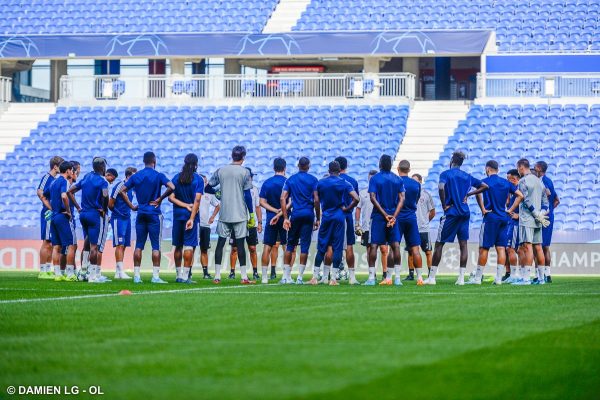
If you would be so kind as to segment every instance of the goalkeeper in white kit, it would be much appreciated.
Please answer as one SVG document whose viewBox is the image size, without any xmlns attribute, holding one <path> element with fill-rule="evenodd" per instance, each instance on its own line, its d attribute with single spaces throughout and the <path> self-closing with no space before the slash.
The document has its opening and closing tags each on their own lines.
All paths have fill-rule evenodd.
<svg viewBox="0 0 600 400">
<path fill-rule="evenodd" d="M 519 191 L 523 194 L 524 198 L 520 205 L 519 216 L 519 238 L 521 245 L 520 258 L 521 274 L 522 278 L 512 284 L 520 285 L 544 284 L 544 254 L 542 248 L 542 227 L 547 227 L 550 223 L 548 216 L 549 203 L 545 188 L 541 180 L 531 173 L 529 161 L 526 159 L 520 159 L 517 163 L 517 168 L 521 177 L 518 187 Z M 537 259 L 537 265 L 541 266 L 536 270 L 536 277 L 533 282 L 529 280 L 531 271 L 534 267 L 534 252 Z"/>
</svg>

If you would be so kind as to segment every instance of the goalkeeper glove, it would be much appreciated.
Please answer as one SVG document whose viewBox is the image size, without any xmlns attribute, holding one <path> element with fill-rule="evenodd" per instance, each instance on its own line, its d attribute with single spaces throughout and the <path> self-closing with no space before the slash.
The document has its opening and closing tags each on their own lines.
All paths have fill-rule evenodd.
<svg viewBox="0 0 600 400">
<path fill-rule="evenodd" d="M 542 227 L 546 228 L 551 224 L 547 215 L 548 211 L 547 210 L 543 210 L 540 212 L 535 211 L 532 213 L 536 221 L 542 225 Z"/>
<path fill-rule="evenodd" d="M 256 226 L 256 220 L 255 213 L 250 213 L 250 216 L 247 225 L 248 228 L 255 228 Z"/>
<path fill-rule="evenodd" d="M 48 221 L 50 220 L 52 215 L 52 211 L 51 210 L 47 210 L 44 215 L 45 220 Z"/>
<path fill-rule="evenodd" d="M 363 235 L 363 231 L 360 226 L 357 225 L 355 228 L 355 235 L 357 236 L 361 236 Z"/>
</svg>

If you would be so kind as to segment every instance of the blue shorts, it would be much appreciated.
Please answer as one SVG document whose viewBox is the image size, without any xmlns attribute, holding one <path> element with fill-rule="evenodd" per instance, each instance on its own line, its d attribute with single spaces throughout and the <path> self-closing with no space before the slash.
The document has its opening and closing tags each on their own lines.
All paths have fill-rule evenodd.
<svg viewBox="0 0 600 400">
<path fill-rule="evenodd" d="M 348 213 L 346 214 L 345 215 L 345 221 L 346 225 L 345 228 L 346 240 L 345 244 L 349 246 L 355 245 L 356 241 L 356 237 L 354 229 L 354 222 L 353 218 L 352 213 Z"/>
<path fill-rule="evenodd" d="M 332 217 L 334 218 L 323 218 L 323 219 L 319 228 L 318 235 L 317 250 L 323 253 L 326 253 L 329 246 L 332 246 L 334 257 L 337 253 L 341 258 L 341 253 L 344 249 L 344 236 L 346 221 L 346 217 L 338 218 Z"/>
<path fill-rule="evenodd" d="M 443 215 L 440 220 L 438 231 L 438 236 L 436 242 L 445 243 L 453 243 L 456 237 L 460 241 L 467 241 L 469 238 L 469 225 L 470 215 L 463 216 L 447 215 Z"/>
<path fill-rule="evenodd" d="M 154 251 L 160 251 L 161 247 L 162 234 L 163 218 L 162 214 L 141 214 L 138 212 L 136 219 L 136 249 L 144 249 L 146 241 L 149 236 L 153 252 Z"/>
<path fill-rule="evenodd" d="M 553 216 L 549 218 L 550 224 L 547 228 L 542 228 L 542 246 L 544 247 L 548 247 L 551 245 L 552 239 L 554 219 L 554 218 Z"/>
<path fill-rule="evenodd" d="M 115 247 L 119 246 L 130 247 L 131 245 L 131 222 L 130 218 L 124 219 L 113 218 L 111 222 L 113 233 L 113 246 Z"/>
<path fill-rule="evenodd" d="M 51 222 L 50 220 L 46 220 L 44 215 L 46 211 L 41 211 L 40 216 L 40 223 L 41 231 L 40 236 L 41 240 L 48 241 L 52 240 L 51 239 Z"/>
<path fill-rule="evenodd" d="M 292 214 L 291 220 L 291 227 L 288 233 L 287 247 L 286 250 L 291 252 L 294 251 L 296 246 L 300 243 L 302 254 L 308 254 L 311 242 L 314 222 L 314 215 L 310 215 L 294 217 Z"/>
<path fill-rule="evenodd" d="M 370 244 L 383 245 L 395 243 L 401 241 L 401 235 L 399 230 L 398 223 L 391 227 L 387 227 L 387 221 L 382 218 L 377 217 L 372 219 L 371 223 L 370 238 Z"/>
<path fill-rule="evenodd" d="M 489 218 L 483 220 L 484 221 L 481 226 L 479 241 L 479 247 L 485 249 L 489 249 L 493 247 L 507 247 L 508 243 L 507 229 L 508 223 L 507 219 Z"/>
<path fill-rule="evenodd" d="M 185 229 L 187 220 L 174 220 L 172 230 L 172 245 L 177 247 L 186 246 L 197 247 L 199 242 L 198 237 L 198 222 L 194 222 L 192 229 L 188 230 Z"/>
<path fill-rule="evenodd" d="M 51 240 L 53 246 L 61 246 L 62 248 L 61 254 L 66 254 L 69 246 L 73 245 L 74 238 L 73 225 L 69 220 L 66 215 L 62 214 L 57 214 L 52 217 L 52 223 L 50 224 L 51 230 L 50 236 Z"/>
<path fill-rule="evenodd" d="M 517 250 L 520 244 L 519 241 L 519 225 L 518 220 L 511 220 L 507 223 L 506 236 L 507 238 L 506 243 L 506 247 L 512 248 Z"/>
<path fill-rule="evenodd" d="M 287 231 L 283 227 L 283 221 L 280 217 L 280 219 L 276 225 L 269 225 L 267 221 L 267 226 L 265 226 L 263 242 L 264 245 L 273 246 L 278 242 L 282 245 L 287 244 Z"/>
<path fill-rule="evenodd" d="M 405 241 L 407 248 L 411 248 L 415 246 L 421 246 L 421 236 L 419 232 L 417 220 L 415 215 L 410 217 L 397 220 L 396 224 L 400 233 L 401 238 L 403 237 Z"/>
<path fill-rule="evenodd" d="M 90 244 L 96 244 L 98 247 L 98 251 L 103 252 L 104 246 L 108 232 L 109 218 L 107 217 L 102 218 L 99 212 L 94 210 L 88 210 L 80 213 L 80 220 L 84 234 L 84 237 L 88 239 Z"/>
</svg>

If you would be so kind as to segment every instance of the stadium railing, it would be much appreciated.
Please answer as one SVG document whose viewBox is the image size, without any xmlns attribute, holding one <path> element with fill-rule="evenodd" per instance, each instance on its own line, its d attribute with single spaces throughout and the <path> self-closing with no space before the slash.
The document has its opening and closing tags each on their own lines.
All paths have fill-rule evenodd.
<svg viewBox="0 0 600 400">
<path fill-rule="evenodd" d="M 600 75 L 534 74 L 524 74 L 520 75 L 510 74 L 491 74 L 478 74 L 477 78 L 478 84 L 478 93 L 479 97 L 587 97 L 600 97 Z"/>
<path fill-rule="evenodd" d="M 11 78 L 4 77 L 0 77 L 0 103 L 7 103 L 11 101 L 12 82 Z"/>
<path fill-rule="evenodd" d="M 166 99 L 183 100 L 187 99 L 210 100 L 229 98 L 372 98 L 376 97 L 393 98 L 404 98 L 410 101 L 414 101 L 415 85 L 415 75 L 407 73 L 393 73 L 367 74 L 285 74 L 256 76 L 252 75 L 197 75 L 185 76 L 171 75 L 149 76 L 119 76 L 115 75 L 95 76 L 61 76 L 60 95 L 61 103 L 74 103 L 93 100 L 122 100 Z"/>
</svg>

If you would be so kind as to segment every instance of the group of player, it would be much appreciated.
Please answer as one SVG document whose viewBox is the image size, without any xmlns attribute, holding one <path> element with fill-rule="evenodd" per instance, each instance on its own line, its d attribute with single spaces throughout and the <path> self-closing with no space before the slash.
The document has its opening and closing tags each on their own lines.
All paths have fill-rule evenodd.
<svg viewBox="0 0 600 400">
<path fill-rule="evenodd" d="M 43 205 L 40 218 L 41 223 L 40 278 L 71 281 L 82 280 L 99 284 L 110 280 L 101 273 L 102 256 L 109 226 L 112 226 L 116 260 L 115 279 L 130 279 L 123 268 L 124 249 L 131 245 L 131 211 L 138 211 L 135 220 L 134 283 L 142 282 L 140 271 L 143 250 L 148 239 L 152 247 L 153 283 L 166 283 L 160 276 L 161 247 L 163 222 L 160 204 L 167 198 L 173 205 L 172 245 L 177 274 L 176 283 L 194 283 L 191 270 L 196 247 L 200 247 L 203 277 L 220 283 L 224 247 L 228 240 L 232 247 L 230 278 L 235 276 L 235 264 L 239 261 L 242 284 L 267 283 L 274 278 L 279 245 L 285 246 L 281 284 L 303 284 L 313 233 L 318 230 L 313 273 L 308 283 L 337 285 L 342 274 L 344 255 L 347 264 L 349 285 L 357 285 L 353 247 L 358 235 L 368 252 L 368 286 L 377 285 L 375 267 L 379 253 L 383 269 L 382 285 L 401 285 L 401 242 L 404 237 L 408 253 L 409 274 L 404 280 L 416 280 L 417 285 L 435 285 L 444 244 L 459 239 L 460 255 L 458 285 L 465 284 L 470 213 L 466 199 L 475 196 L 483 214 L 480 237 L 478 267 L 467 283 L 480 285 L 490 248 L 496 247 L 498 259 L 495 284 L 506 282 L 517 284 L 543 283 L 551 281 L 549 251 L 554 207 L 560 203 L 551 181 L 545 176 L 547 165 L 539 161 L 534 175 L 526 158 L 517 161 L 517 169 L 509 171 L 506 179 L 498 176 L 498 163 L 490 159 L 485 166 L 486 178 L 480 181 L 461 169 L 465 156 L 461 151 L 453 153 L 449 169 L 440 174 L 438 189 L 443 211 L 433 254 L 429 233 L 429 222 L 436 216 L 432 196 L 422 188 L 422 177 L 417 174 L 410 177 L 410 162 L 401 160 L 396 174 L 392 170 L 392 157 L 385 154 L 380 157 L 379 170 L 370 171 L 368 188 L 359 191 L 357 181 L 347 174 L 348 160 L 342 156 L 329 163 L 327 175 L 320 180 L 310 173 L 310 159 L 302 156 L 297 163 L 298 171 L 286 178 L 287 162 L 280 157 L 273 160 L 274 175 L 264 182 L 259 192 L 252 182 L 252 170 L 243 166 L 247 151 L 242 145 L 232 149 L 232 163 L 218 169 L 209 178 L 198 174 L 198 157 L 194 154 L 186 155 L 181 171 L 171 180 L 156 170 L 156 155 L 150 151 L 143 155 L 144 169 L 127 168 L 123 181 L 116 181 L 119 172 L 108 168 L 105 158 L 97 157 L 92 160 L 93 170 L 80 179 L 80 163 L 55 157 L 50 160 L 50 170 L 41 180 L 37 193 Z M 85 239 L 80 271 L 75 270 L 76 238 L 75 208 L 78 212 Z M 208 273 L 208 253 L 212 224 L 218 214 L 217 241 L 214 257 L 214 277 Z M 263 233 L 262 276 L 258 274 L 258 233 Z M 430 274 L 424 280 L 420 248 L 425 252 Z M 292 269 L 298 245 L 300 249 L 298 274 L 293 280 Z M 247 270 L 246 243 L 249 249 L 253 272 L 251 280 Z M 530 281 L 531 269 L 537 264 L 536 279 Z M 74 196 L 81 190 L 81 206 Z M 264 222 L 261 209 L 266 211 Z"/>
</svg>

